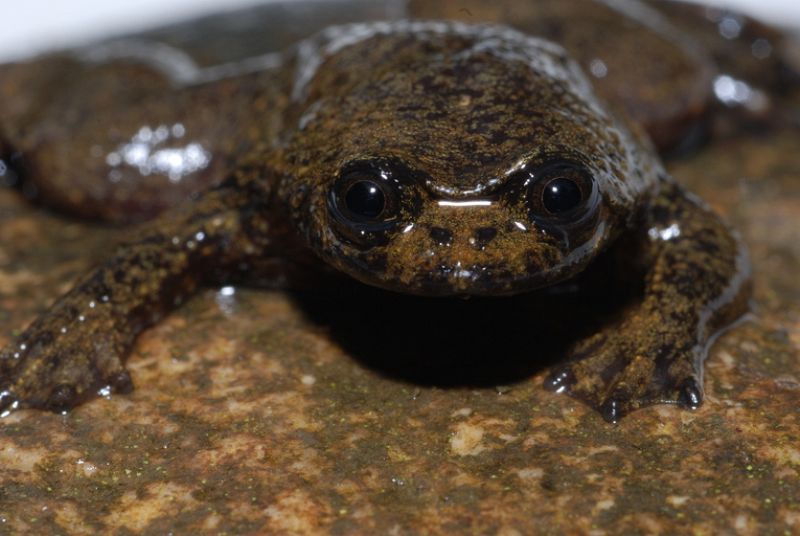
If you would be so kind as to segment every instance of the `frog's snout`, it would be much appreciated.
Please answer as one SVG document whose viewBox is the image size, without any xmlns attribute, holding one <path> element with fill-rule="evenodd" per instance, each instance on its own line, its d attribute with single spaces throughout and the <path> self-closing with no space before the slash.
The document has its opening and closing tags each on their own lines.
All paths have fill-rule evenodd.
<svg viewBox="0 0 800 536">
<path fill-rule="evenodd" d="M 562 257 L 562 252 L 553 244 L 541 239 L 535 228 L 502 217 L 494 211 L 485 208 L 454 218 L 435 218 L 415 225 L 394 239 L 386 249 L 386 271 L 381 277 L 380 285 L 409 292 L 431 295 L 480 295 L 514 293 L 541 285 L 546 274 Z"/>
</svg>

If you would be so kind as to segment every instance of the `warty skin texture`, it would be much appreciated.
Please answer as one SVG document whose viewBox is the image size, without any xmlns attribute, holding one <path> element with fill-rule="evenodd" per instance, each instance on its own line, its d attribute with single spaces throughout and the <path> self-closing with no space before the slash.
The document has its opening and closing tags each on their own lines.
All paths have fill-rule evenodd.
<svg viewBox="0 0 800 536">
<path fill-rule="evenodd" d="M 0 406 L 6 410 L 20 407 L 69 408 L 101 389 L 124 392 L 132 387 L 122 359 L 138 333 L 203 285 L 246 275 L 260 283 L 285 278 L 309 262 L 308 248 L 336 269 L 365 283 L 398 292 L 438 296 L 503 296 L 557 285 L 593 268 L 593 260 L 612 245 L 643 268 L 643 298 L 595 336 L 576 343 L 573 354 L 548 380 L 548 386 L 587 401 L 612 422 L 633 409 L 661 401 L 695 407 L 702 402 L 702 362 L 713 335 L 745 311 L 749 267 L 741 244 L 717 216 L 668 177 L 638 127 L 618 121 L 593 94 L 586 78 L 558 45 L 499 26 L 395 22 L 330 28 L 289 53 L 281 66 L 259 75 L 264 85 L 253 91 L 265 117 L 240 138 L 246 153 L 227 180 L 144 226 L 134 241 L 122 247 L 59 301 L 0 354 Z M 382 189 L 385 208 L 376 218 L 356 221 L 343 210 L 353 173 Z M 578 206 L 558 215 L 546 209 L 544 188 L 565 175 L 581 187 Z M 188 91 L 218 97 L 209 85 Z"/>
</svg>

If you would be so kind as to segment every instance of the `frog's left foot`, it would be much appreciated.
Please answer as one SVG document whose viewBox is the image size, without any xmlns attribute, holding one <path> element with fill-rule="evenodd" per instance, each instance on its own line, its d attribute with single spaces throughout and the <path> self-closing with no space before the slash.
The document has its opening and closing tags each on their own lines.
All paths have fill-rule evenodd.
<svg viewBox="0 0 800 536">
<path fill-rule="evenodd" d="M 691 410 L 699 407 L 703 399 L 702 376 L 703 347 L 692 343 L 691 337 L 682 338 L 676 333 L 666 332 L 656 324 L 640 321 L 638 326 L 630 325 L 617 326 L 579 343 L 575 349 L 569 362 L 554 370 L 546 380 L 546 386 L 559 393 L 564 392 L 587 403 L 599 411 L 608 422 L 616 422 L 629 412 L 650 405 L 659 403 L 678 404 Z"/>
</svg>

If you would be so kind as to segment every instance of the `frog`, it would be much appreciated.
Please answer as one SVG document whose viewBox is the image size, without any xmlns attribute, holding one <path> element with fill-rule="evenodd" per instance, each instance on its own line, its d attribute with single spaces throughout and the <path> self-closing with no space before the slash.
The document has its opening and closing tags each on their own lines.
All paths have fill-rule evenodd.
<svg viewBox="0 0 800 536">
<path fill-rule="evenodd" d="M 665 402 L 696 410 L 703 402 L 703 363 L 713 340 L 749 311 L 750 265 L 742 240 L 715 212 L 666 173 L 651 132 L 685 125 L 686 110 L 661 122 L 638 121 L 629 94 L 615 101 L 607 89 L 602 99 L 579 64 L 558 42 L 498 23 L 402 18 L 329 26 L 283 52 L 271 53 L 217 77 L 153 45 L 111 45 L 78 54 L 58 54 L 0 69 L 0 91 L 8 103 L 0 115 L 0 147 L 4 152 L 4 173 L 34 197 L 78 215 L 116 222 L 143 221 L 127 239 L 0 352 L 0 413 L 24 408 L 66 411 L 100 394 L 131 392 L 134 383 L 124 361 L 138 335 L 205 286 L 237 281 L 289 289 L 297 275 L 318 272 L 396 293 L 447 300 L 481 297 L 497 299 L 549 291 L 592 273 L 602 285 L 609 265 L 630 266 L 631 286 L 641 287 L 640 298 L 591 336 L 578 340 L 545 380 L 545 387 L 585 402 L 611 423 L 640 408 Z M 676 46 L 687 68 L 704 76 L 709 67 Z M 98 187 L 82 187 L 75 174 L 101 178 Z M 45 97 L 23 90 L 41 87 Z M 621 263 L 600 262 L 613 254 Z"/>
</svg>

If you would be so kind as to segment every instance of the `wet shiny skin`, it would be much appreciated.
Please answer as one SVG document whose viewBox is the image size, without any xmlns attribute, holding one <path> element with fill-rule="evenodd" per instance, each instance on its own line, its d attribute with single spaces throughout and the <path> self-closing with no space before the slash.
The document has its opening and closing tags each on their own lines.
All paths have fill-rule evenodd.
<svg viewBox="0 0 800 536">
<path fill-rule="evenodd" d="M 289 52 L 273 69 L 186 88 L 180 100 L 135 84 L 122 84 L 119 99 L 136 104 L 125 110 L 110 102 L 94 102 L 101 118 L 110 113 L 111 139 L 98 139 L 96 130 L 79 131 L 71 138 L 94 148 L 95 169 L 119 184 L 130 180 L 124 173 L 159 174 L 179 186 L 185 177 L 212 169 L 226 180 L 157 218 L 86 277 L 0 354 L 0 405 L 4 411 L 21 407 L 68 408 L 99 392 L 125 392 L 133 386 L 122 362 L 136 335 L 205 284 L 242 276 L 259 283 L 286 281 L 317 258 L 360 281 L 392 291 L 433 296 L 512 295 L 554 285 L 592 269 L 594 260 L 612 246 L 644 267 L 644 297 L 613 325 L 574 345 L 573 354 L 548 380 L 548 386 L 586 401 L 614 422 L 627 412 L 659 401 L 697 407 L 702 401 L 702 363 L 710 340 L 745 311 L 749 267 L 742 246 L 720 218 L 669 178 L 639 127 L 624 124 L 595 95 L 586 77 L 559 45 L 502 26 L 433 22 L 393 22 L 332 27 Z M 37 173 L 63 165 L 63 138 L 22 121 L 36 116 L 22 97 L 7 113 L 0 147 L 23 158 L 19 169 L 35 187 Z M 95 216 L 109 216 L 97 200 L 110 195 L 107 207 L 148 215 L 178 201 L 157 196 L 138 206 L 136 195 L 118 196 L 111 187 L 95 197 L 78 189 L 66 208 L 94 207 Z M 106 89 L 131 72 L 125 61 L 87 65 L 71 59 L 52 59 L 58 68 L 80 72 Z M 34 67 L 17 66 L 0 86 L 12 96 Z M 213 107 L 250 127 L 237 129 L 203 117 Z M 132 140 L 120 132 L 158 111 L 159 124 L 136 129 Z M 53 201 L 59 187 L 40 181 L 37 186 Z"/>
</svg>

